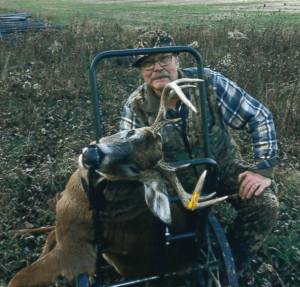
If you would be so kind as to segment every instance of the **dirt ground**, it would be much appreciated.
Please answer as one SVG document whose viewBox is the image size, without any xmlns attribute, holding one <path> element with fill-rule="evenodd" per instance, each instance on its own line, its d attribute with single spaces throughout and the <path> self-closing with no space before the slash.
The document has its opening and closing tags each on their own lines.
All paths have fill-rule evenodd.
<svg viewBox="0 0 300 287">
<path fill-rule="evenodd" d="M 103 1 L 99 0 L 77 0 L 80 2 L 86 2 L 104 4 L 120 4 L 129 3 L 155 5 L 182 5 L 205 4 L 217 4 L 221 6 L 224 4 L 228 7 L 227 5 L 232 3 L 234 7 L 228 6 L 241 11 L 245 10 L 249 11 L 253 10 L 254 11 L 258 9 L 263 9 L 270 12 L 278 12 L 278 11 L 295 13 L 300 12 L 300 0 L 287 0 L 283 1 L 271 0 L 258 1 L 252 0 L 209 0 L 211 1 L 203 0 L 167 0 L 163 1 L 159 0 L 107 0 Z M 237 4 L 246 4 L 244 5 L 235 5 Z"/>
</svg>

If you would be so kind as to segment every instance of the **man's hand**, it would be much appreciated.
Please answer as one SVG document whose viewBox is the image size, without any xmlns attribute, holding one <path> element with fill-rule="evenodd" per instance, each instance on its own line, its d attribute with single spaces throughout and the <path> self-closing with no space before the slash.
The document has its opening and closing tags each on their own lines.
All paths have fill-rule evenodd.
<svg viewBox="0 0 300 287">
<path fill-rule="evenodd" d="M 270 186 L 271 182 L 271 179 L 250 171 L 246 171 L 238 176 L 238 183 L 242 183 L 239 190 L 239 194 L 242 199 L 250 199 L 255 192 L 255 196 L 259 196 L 263 191 L 266 187 Z"/>
</svg>

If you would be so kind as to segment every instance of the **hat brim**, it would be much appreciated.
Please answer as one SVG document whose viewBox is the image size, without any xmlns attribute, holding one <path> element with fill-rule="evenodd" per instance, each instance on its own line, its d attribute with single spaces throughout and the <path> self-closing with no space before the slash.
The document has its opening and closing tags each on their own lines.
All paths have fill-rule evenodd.
<svg viewBox="0 0 300 287">
<path fill-rule="evenodd" d="M 149 56 L 147 55 L 145 55 L 141 57 L 134 62 L 133 62 L 131 66 L 135 68 L 139 68 L 142 61 L 147 57 Z"/>
<path fill-rule="evenodd" d="M 136 68 L 140 68 L 140 65 L 143 60 L 150 55 L 147 54 L 141 57 L 131 64 L 132 67 Z M 173 55 L 177 56 L 180 54 L 178 53 L 173 53 Z M 167 53 L 166 51 L 165 53 Z"/>
</svg>

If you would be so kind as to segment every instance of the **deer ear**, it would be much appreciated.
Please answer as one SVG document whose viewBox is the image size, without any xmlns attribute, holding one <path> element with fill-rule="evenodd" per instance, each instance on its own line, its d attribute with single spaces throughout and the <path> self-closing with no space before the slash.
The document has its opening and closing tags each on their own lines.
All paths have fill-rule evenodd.
<svg viewBox="0 0 300 287">
<path fill-rule="evenodd" d="M 156 180 L 158 179 L 144 183 L 145 189 L 145 198 L 146 202 L 153 214 L 159 218 L 165 223 L 169 225 L 170 225 L 172 221 L 169 201 L 167 189 L 165 184 L 162 179 Z"/>
</svg>

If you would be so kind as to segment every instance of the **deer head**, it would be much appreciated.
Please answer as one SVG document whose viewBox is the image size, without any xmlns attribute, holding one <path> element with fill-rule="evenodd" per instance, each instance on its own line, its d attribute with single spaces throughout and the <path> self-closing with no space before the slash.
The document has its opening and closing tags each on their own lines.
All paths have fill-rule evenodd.
<svg viewBox="0 0 300 287">
<path fill-rule="evenodd" d="M 127 131 L 123 131 L 108 137 L 102 138 L 98 144 L 85 148 L 79 159 L 79 163 L 82 168 L 89 168 L 94 169 L 99 172 L 102 176 L 112 181 L 121 180 L 136 180 L 144 183 L 146 202 L 153 213 L 166 223 L 170 225 L 171 221 L 170 205 L 167 188 L 162 177 L 166 177 L 178 195 L 183 205 L 187 208 L 192 199 L 192 195 L 185 192 L 181 184 L 176 175 L 176 170 L 187 166 L 183 166 L 176 169 L 171 167 L 163 161 L 162 144 L 162 139 L 159 130 L 166 125 L 180 121 L 182 119 L 166 119 L 166 113 L 170 99 L 176 94 L 184 104 L 186 104 L 193 112 L 197 113 L 196 109 L 187 98 L 181 89 L 186 88 L 196 88 L 196 86 L 188 84 L 203 81 L 198 79 L 180 79 L 166 85 L 162 93 L 159 111 L 156 119 L 151 127 L 145 127 Z M 196 202 L 194 208 L 199 209 L 216 203 L 226 199 L 227 197 L 218 199 L 208 200 L 216 194 L 214 193 L 208 196 L 200 198 L 200 203 Z M 200 194 L 205 179 L 206 171 L 200 178 L 195 190 L 196 194 Z"/>
</svg>

